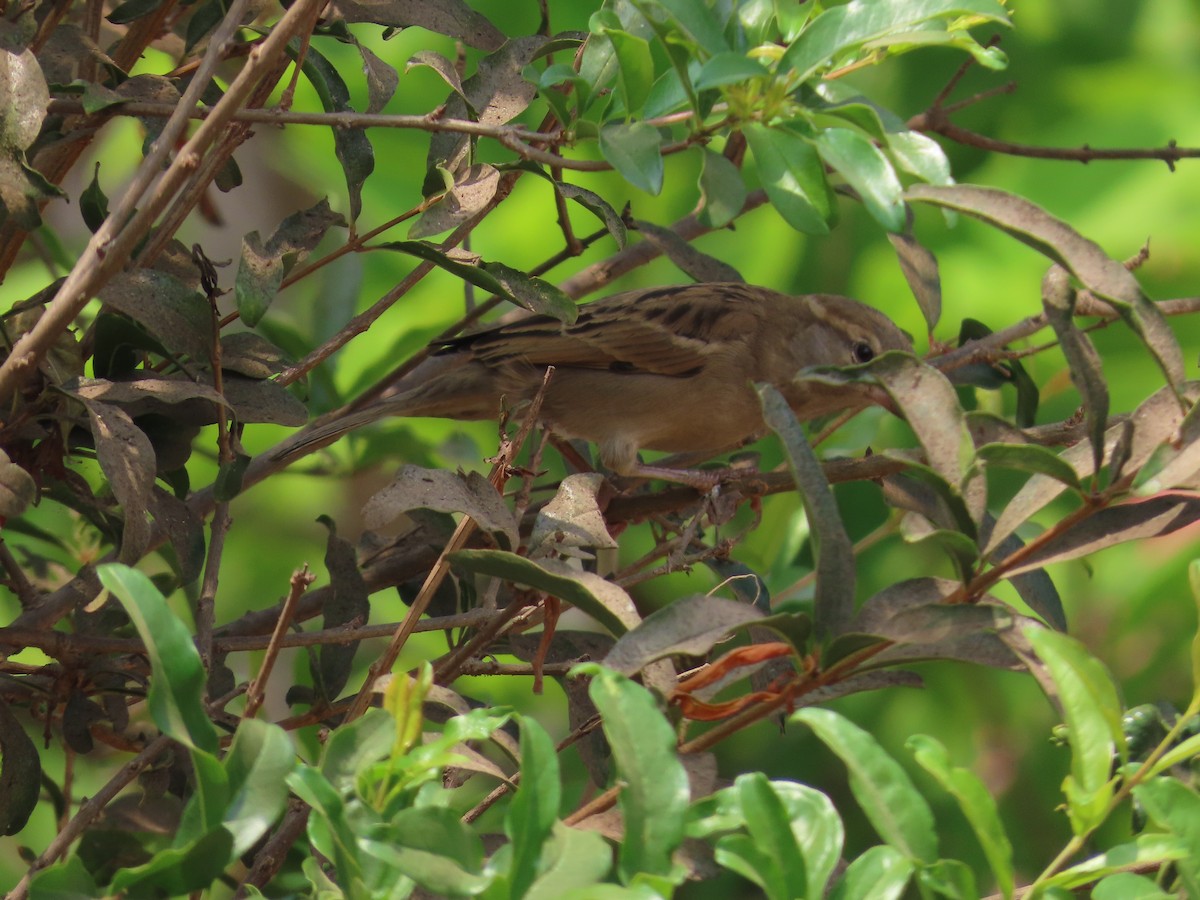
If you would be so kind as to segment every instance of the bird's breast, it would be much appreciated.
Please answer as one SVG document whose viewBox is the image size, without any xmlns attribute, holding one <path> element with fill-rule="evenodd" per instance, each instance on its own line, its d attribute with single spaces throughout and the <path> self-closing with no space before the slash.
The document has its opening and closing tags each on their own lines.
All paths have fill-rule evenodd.
<svg viewBox="0 0 1200 900">
<path fill-rule="evenodd" d="M 564 369 L 555 372 L 543 403 L 542 418 L 561 435 L 591 440 L 602 445 L 620 442 L 639 448 L 676 452 L 726 449 L 761 431 L 764 426 L 757 398 L 746 379 L 724 379 L 705 372 L 685 378 L 644 374 Z"/>
</svg>

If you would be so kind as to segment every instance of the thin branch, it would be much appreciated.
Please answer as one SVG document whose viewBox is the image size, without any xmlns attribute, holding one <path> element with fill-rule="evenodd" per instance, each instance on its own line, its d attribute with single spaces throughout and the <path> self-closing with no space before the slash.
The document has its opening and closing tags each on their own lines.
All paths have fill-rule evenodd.
<svg viewBox="0 0 1200 900">
<path fill-rule="evenodd" d="M 582 270 L 559 285 L 564 292 L 574 298 L 586 295 L 639 267 L 647 264 L 660 256 L 663 252 L 648 241 L 642 241 L 636 244 L 627 245 L 623 250 Z M 694 216 L 688 216 L 671 225 L 671 229 L 687 242 L 715 230 L 703 224 Z M 768 202 L 765 191 L 757 188 L 748 195 L 739 216 L 744 215 Z"/>
<path fill-rule="evenodd" d="M 0 564 L 8 576 L 9 585 L 18 600 L 22 610 L 31 609 L 36 604 L 39 594 L 37 590 L 28 579 L 20 565 L 12 554 L 6 541 L 0 538 Z"/>
<path fill-rule="evenodd" d="M 996 139 L 964 128 L 938 116 L 924 113 L 913 129 L 926 133 L 935 133 L 961 144 L 991 152 L 1014 156 L 1063 161 L 1073 161 L 1085 164 L 1095 161 L 1136 160 L 1157 160 L 1165 163 L 1170 171 L 1174 171 L 1178 162 L 1184 159 L 1200 158 L 1200 148 L 1179 147 L 1173 138 L 1162 148 L 1121 148 L 1101 149 L 1085 144 L 1077 148 L 1059 148 L 1025 144 Z"/>
<path fill-rule="evenodd" d="M 206 670 L 211 666 L 215 603 L 224 544 L 231 522 L 228 502 L 217 503 L 210 525 L 210 539 L 201 588 L 196 604 L 196 642 L 200 656 Z"/>
<path fill-rule="evenodd" d="M 563 157 L 533 144 L 565 145 L 570 138 L 565 132 L 545 133 L 507 125 L 493 126 L 465 120 L 436 118 L 428 115 L 406 115 L 329 112 L 317 113 L 246 109 L 229 116 L 230 121 L 279 125 L 289 124 L 327 126 L 338 129 L 383 127 L 412 129 L 430 132 L 448 132 L 491 138 L 525 159 L 561 169 L 591 172 L 611 171 L 614 167 L 606 161 Z M 144 102 L 128 102 L 117 107 L 121 112 L 133 116 L 149 116 L 168 115 L 175 109 L 174 105 Z M 662 155 L 673 155 L 707 140 L 703 133 L 661 146 Z M 86 114 L 81 103 L 69 100 L 53 100 L 49 107 L 52 111 L 75 114 Z M 210 108 L 192 108 L 187 117 L 207 122 L 219 107 Z M 107 118 L 113 116 L 113 107 L 102 111 Z"/>
<path fill-rule="evenodd" d="M 311 809 L 300 800 L 292 798 L 283 820 L 267 842 L 254 856 L 254 865 L 234 895 L 234 900 L 240 900 L 248 896 L 248 886 L 262 888 L 272 879 L 282 866 L 292 845 L 303 835 Z"/>
<path fill-rule="evenodd" d="M 305 564 L 301 570 L 294 572 L 290 579 L 289 590 L 270 640 L 261 667 L 247 691 L 247 700 L 243 716 L 247 718 L 253 718 L 261 705 L 264 695 L 264 688 L 272 670 L 280 649 L 282 640 L 292 619 L 296 605 L 299 599 L 315 579 Z"/>
<path fill-rule="evenodd" d="M 283 371 L 277 379 L 280 384 L 291 384 L 325 360 L 355 337 L 367 331 L 376 320 L 402 297 L 414 288 L 434 267 L 433 263 L 422 260 L 396 287 L 389 291 L 367 310 L 353 318 L 331 338 L 296 364 Z M 502 177 L 495 193 L 486 206 L 470 219 L 457 227 L 438 247 L 444 252 L 457 246 L 478 226 L 479 222 L 508 196 L 520 172 L 510 172 Z"/>
<path fill-rule="evenodd" d="M 510 776 L 508 781 L 500 784 L 481 801 L 462 816 L 461 821 L 465 824 L 469 824 L 475 821 L 502 797 L 511 790 L 520 785 L 520 772 L 515 772 Z M 556 745 L 556 753 L 560 753 L 600 727 L 602 719 L 597 715 L 589 719 L 574 730 Z"/>
<path fill-rule="evenodd" d="M 474 656 L 483 653 L 486 648 L 492 645 L 504 630 L 511 625 L 517 628 L 527 627 L 531 620 L 542 611 L 539 605 L 530 605 L 525 598 L 517 598 L 480 626 L 478 630 L 470 640 L 453 650 L 437 663 L 434 672 L 435 682 L 439 684 L 450 684 L 463 673 L 464 669 Z"/>
<path fill-rule="evenodd" d="M 520 141 L 537 142 L 552 145 L 564 143 L 567 137 L 561 132 L 540 132 L 517 126 L 504 125 L 498 126 L 460 119 L 435 117 L 428 115 L 373 114 L 352 112 L 303 112 L 273 109 L 243 109 L 233 114 L 231 120 L 253 124 L 318 126 L 339 129 L 393 128 L 419 130 L 433 133 L 444 132 L 497 139 L 507 135 Z M 106 108 L 105 113 L 119 113 L 134 117 L 168 117 L 177 109 L 175 104 L 140 101 L 130 101 Z M 52 99 L 47 110 L 55 114 L 87 115 L 81 101 L 65 99 Z M 210 118 L 215 108 L 201 105 L 190 108 L 187 118 L 202 121 Z"/>
<path fill-rule="evenodd" d="M 100 655 L 144 655 L 147 649 L 140 639 L 64 633 L 53 630 L 0 627 L 0 646 L 14 649 L 35 648 L 55 659 L 73 662 Z M 345 644 L 391 636 L 401 623 L 383 623 L 352 628 L 344 627 L 282 635 L 277 643 L 280 648 L 289 648 Z M 496 613 L 479 610 L 471 610 L 464 613 L 427 619 L 419 623 L 416 629 L 417 633 L 479 626 Z M 215 653 L 249 652 L 267 649 L 274 638 L 268 634 L 216 636 L 212 645 Z M 28 667 L 27 672 L 40 672 L 43 667 Z"/>
<path fill-rule="evenodd" d="M 325 0 L 299 0 L 283 15 L 266 40 L 255 49 L 216 107 L 163 173 L 164 166 L 177 139 L 182 135 L 188 119 L 187 111 L 196 105 L 220 60 L 222 46 L 231 40 L 250 7 L 250 0 L 235 0 L 213 37 L 205 60 L 118 204 L 91 239 L 54 298 L 34 327 L 20 338 L 0 368 L 0 405 L 7 407 L 20 386 L 104 283 L 118 272 L 203 155 L 218 138 L 261 79 L 273 67 L 289 41 L 315 8 L 324 5 Z"/>
<path fill-rule="evenodd" d="M 540 672 L 545 675 L 564 676 L 576 665 L 576 661 L 557 663 L 546 663 L 539 667 L 526 663 L 503 663 L 490 659 L 468 660 L 461 665 L 459 674 L 467 676 L 535 676 Z"/>
</svg>

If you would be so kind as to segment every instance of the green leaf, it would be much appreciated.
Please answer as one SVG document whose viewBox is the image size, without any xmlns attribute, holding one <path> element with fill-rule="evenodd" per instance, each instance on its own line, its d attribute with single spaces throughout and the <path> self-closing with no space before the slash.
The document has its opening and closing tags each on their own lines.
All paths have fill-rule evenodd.
<svg viewBox="0 0 1200 900">
<path fill-rule="evenodd" d="M 1084 489 L 1075 470 L 1066 460 L 1044 447 L 1031 444 L 1016 444 L 990 443 L 976 449 L 976 456 L 986 464 L 1023 471 L 1033 474 L 1042 474 L 1060 481 L 1082 495 Z"/>
<path fill-rule="evenodd" d="M 231 796 L 228 773 L 215 755 L 192 749 L 189 756 L 194 769 L 196 789 L 185 806 L 172 845 L 177 850 L 185 850 L 222 825 Z"/>
<path fill-rule="evenodd" d="M 653 195 L 659 194 L 663 186 L 664 166 L 661 151 L 661 137 L 657 129 L 644 122 L 606 124 L 600 131 L 599 146 L 602 155 L 629 183 L 642 190 Z"/>
<path fill-rule="evenodd" d="M 771 782 L 773 789 L 782 800 L 790 818 L 792 832 L 804 858 L 807 875 L 807 890 L 805 897 L 824 897 L 829 879 L 840 860 L 844 841 L 844 829 L 839 815 L 831 800 L 819 790 L 799 783 L 775 780 Z"/>
<path fill-rule="evenodd" d="M 973 900 L 981 896 L 976 884 L 973 870 L 964 861 L 953 859 L 940 859 L 931 865 L 919 868 L 916 873 L 917 885 L 923 896 L 933 894 L 957 900 Z"/>
<path fill-rule="evenodd" d="M 1193 686 L 1192 700 L 1189 708 L 1193 709 L 1200 705 L 1200 628 L 1192 638 L 1190 651 Z M 1194 559 L 1188 565 L 1188 579 L 1193 601 L 1200 612 L 1200 559 Z"/>
<path fill-rule="evenodd" d="M 520 306 L 535 313 L 550 316 L 568 324 L 575 322 L 578 310 L 573 300 L 551 283 L 499 262 L 484 260 L 481 264 L 482 271 L 500 286 L 499 294 L 510 297 Z"/>
<path fill-rule="evenodd" d="M 772 862 L 771 874 L 767 881 L 769 895 L 783 899 L 806 896 L 808 891 L 808 879 L 805 861 L 792 831 L 790 818 L 782 800 L 775 792 L 772 783 L 761 773 L 746 773 L 736 779 L 734 785 L 750 837 L 756 849 Z"/>
<path fill-rule="evenodd" d="M 815 148 L 804 138 L 786 129 L 748 122 L 742 129 L 755 160 L 759 178 L 773 206 L 786 222 L 798 231 L 818 235 L 828 234 L 833 214 L 832 196 L 821 161 Z"/>
<path fill-rule="evenodd" d="M 589 190 L 567 182 L 553 181 L 556 190 L 565 198 L 579 204 L 598 218 L 605 225 L 620 249 L 625 247 L 627 238 L 627 228 L 621 215 L 605 200 L 599 195 Z"/>
<path fill-rule="evenodd" d="M 350 900 L 366 900 L 367 894 L 362 885 L 362 867 L 356 836 L 346 815 L 346 808 L 339 794 L 317 769 L 302 764 L 286 777 L 286 782 L 301 800 L 309 805 L 313 811 L 308 823 L 308 833 L 315 846 L 334 863 L 339 881 Z"/>
<path fill-rule="evenodd" d="M 772 856 L 768 848 L 761 846 L 748 835 L 739 833 L 719 837 L 714 848 L 714 859 L 719 865 L 736 873 L 761 888 L 768 900 L 787 900 L 804 895 L 789 891 L 785 872 L 779 861 Z"/>
<path fill-rule="evenodd" d="M 709 59 L 701 68 L 693 83 L 696 90 L 704 90 L 731 84 L 746 82 L 751 79 L 769 77 L 770 73 L 762 64 L 742 53 L 732 52 L 722 52 Z"/>
<path fill-rule="evenodd" d="M 94 879 L 78 855 L 74 853 L 63 862 L 42 870 L 35 875 L 29 886 L 29 900 L 77 900 L 82 897 L 104 897 L 104 891 L 96 884 Z"/>
<path fill-rule="evenodd" d="M 362 188 L 366 179 L 373 172 L 375 164 L 373 148 L 368 138 L 366 129 L 333 127 L 333 134 L 335 154 L 343 169 L 348 188 L 350 217 L 352 221 L 357 220 L 362 208 Z M 335 66 L 307 42 L 304 46 L 302 70 L 316 92 L 325 112 L 353 112 L 348 88 Z M 288 52 L 294 60 L 300 55 L 300 42 L 294 38 L 288 45 Z"/>
<path fill-rule="evenodd" d="M 1076 834 L 1082 836 L 1101 823 L 1112 793 L 1111 770 L 1115 758 L 1126 759 L 1125 740 L 1121 725 L 1122 709 L 1115 683 L 1101 662 L 1089 654 L 1081 643 L 1065 635 L 1044 628 L 1029 626 L 1023 632 L 1053 679 L 1067 727 L 1072 758 L 1071 773 L 1064 781 L 1069 817 Z"/>
<path fill-rule="evenodd" d="M 386 863 L 393 871 L 382 873 L 382 880 L 390 886 L 397 873 L 412 879 L 424 888 L 438 896 L 475 896 L 486 890 L 493 878 L 483 872 L 483 848 L 481 840 L 460 818 L 460 814 L 447 807 L 426 806 L 402 810 L 385 825 L 371 831 L 359 839 L 360 847 L 371 856 Z"/>
<path fill-rule="evenodd" d="M 93 179 L 80 195 L 79 200 L 80 211 L 85 224 L 93 234 L 98 230 L 108 215 L 108 200 L 99 183 L 100 162 L 96 162 L 94 169 Z"/>
<path fill-rule="evenodd" d="M 224 824 L 233 836 L 233 855 L 239 856 L 247 852 L 272 825 L 287 805 L 288 791 L 285 779 L 295 766 L 295 751 L 286 733 L 278 726 L 252 719 L 242 719 L 226 757 L 222 762 L 227 774 L 231 797 L 224 814 Z"/>
<path fill-rule="evenodd" d="M 884 845 L 870 848 L 849 864 L 845 872 L 834 888 L 829 900 L 857 900 L 868 897 L 874 900 L 898 900 L 906 888 L 914 870 L 914 862 L 892 846 Z"/>
<path fill-rule="evenodd" d="M 152 718 L 162 732 L 190 748 L 214 755 L 218 749 L 217 734 L 207 714 L 204 702 L 205 671 L 188 629 L 171 611 L 165 599 L 148 577 L 139 571 L 120 564 L 105 564 L 96 569 L 101 582 L 121 602 L 145 645 L 153 669 L 147 701 Z"/>
<path fill-rule="evenodd" d="M 821 158 L 843 177 L 855 190 L 874 219 L 888 231 L 894 233 L 902 231 L 906 223 L 906 208 L 902 198 L 903 189 L 890 161 L 871 141 L 857 132 L 842 128 L 827 128 L 816 136 L 816 145 Z"/>
<path fill-rule="evenodd" d="M 1082 236 L 1066 223 L 1025 199 L 994 189 L 962 185 L 948 186 L 912 185 L 907 192 L 907 198 L 959 210 L 992 224 L 1068 269 L 1081 283 L 1098 297 L 1109 303 L 1145 344 L 1173 387 L 1184 379 L 1183 357 L 1177 338 L 1160 310 L 1144 294 L 1136 280 L 1121 262 L 1112 259 L 1094 242 Z"/>
<path fill-rule="evenodd" d="M 571 828 L 560 822 L 555 822 L 550 840 L 543 845 L 539 868 L 541 873 L 522 900 L 559 900 L 571 890 L 597 884 L 608 875 L 612 867 L 612 851 L 606 840 L 597 832 Z"/>
<path fill-rule="evenodd" d="M 672 870 L 671 856 L 682 841 L 689 794 L 687 774 L 677 754 L 674 730 L 660 711 L 648 690 L 620 675 L 593 663 L 586 663 L 573 668 L 571 675 L 590 675 L 589 696 L 602 716 L 603 728 L 612 751 L 621 785 L 619 804 L 625 826 L 625 836 L 619 851 L 619 870 L 626 884 L 637 874 L 668 875 Z"/>
<path fill-rule="evenodd" d="M 42 772 L 38 750 L 6 703 L 0 698 L 0 835 L 14 835 L 22 830 L 36 806 L 40 794 Z"/>
<path fill-rule="evenodd" d="M 1182 868 L 1195 868 L 1195 857 L 1190 858 L 1189 847 L 1176 836 L 1146 833 L 1138 836 L 1131 842 L 1115 846 L 1100 854 L 1058 873 L 1044 882 L 1046 886 L 1072 891 L 1080 889 L 1102 877 L 1135 867 L 1158 866 L 1173 861 Z M 1188 896 L 1194 896 L 1194 882 L 1189 885 Z M 1192 812 L 1193 821 L 1199 821 Z M 1186 875 L 1183 880 L 1188 884 Z"/>
<path fill-rule="evenodd" d="M 1144 777 L 1148 779 L 1167 771 L 1177 765 L 1188 763 L 1195 757 L 1200 756 L 1200 735 L 1193 735 L 1173 747 L 1161 756 Z M 1131 767 L 1137 767 L 1136 763 Z"/>
<path fill-rule="evenodd" d="M 561 789 L 557 752 L 553 741 L 544 729 L 531 717 L 521 717 L 521 781 L 505 817 L 505 831 L 511 842 L 511 865 L 507 874 L 512 897 L 524 896 L 536 878 L 543 847 L 558 817 Z"/>
<path fill-rule="evenodd" d="M 748 192 L 740 170 L 725 156 L 704 147 L 703 152 L 703 164 L 699 181 L 701 197 L 700 221 L 708 227 L 715 229 L 724 227 L 741 213 Z"/>
<path fill-rule="evenodd" d="M 965 768 L 952 766 L 946 748 L 934 738 L 924 735 L 915 735 L 908 739 L 907 745 L 917 762 L 938 781 L 941 786 L 955 798 L 975 833 L 995 876 L 1001 895 L 1012 898 L 1015 883 L 1013 870 L 1012 847 L 999 816 L 996 803 L 979 777 Z"/>
<path fill-rule="evenodd" d="M 550 315 L 569 324 L 574 322 L 577 312 L 575 305 L 565 294 L 547 282 L 530 276 L 499 263 L 481 262 L 477 265 L 450 256 L 426 241 L 394 241 L 372 246 L 376 249 L 384 249 L 413 255 L 426 260 L 477 286 L 503 297 L 517 305 L 537 313 Z"/>
<path fill-rule="evenodd" d="M 870 734 L 832 711 L 818 708 L 807 708 L 794 713 L 789 720 L 808 725 L 814 732 L 842 761 L 848 769 L 851 789 L 867 817 L 884 840 L 912 859 L 931 862 L 937 858 L 937 842 L 934 819 L 931 810 L 899 763 L 886 753 Z"/>
<path fill-rule="evenodd" d="M 1104 438 L 1110 406 L 1110 398 L 1100 356 L 1090 337 L 1074 323 L 1076 293 L 1070 285 L 1067 270 L 1057 264 L 1048 271 L 1042 282 L 1042 297 L 1046 316 L 1056 335 L 1061 350 L 1067 362 L 1070 379 L 1080 394 L 1088 427 L 1088 437 L 1093 449 L 1093 469 L 1100 469 L 1104 455 Z"/>
<path fill-rule="evenodd" d="M 214 482 L 214 498 L 219 501 L 227 501 L 231 500 L 240 494 L 244 478 L 252 458 L 244 453 L 235 453 L 234 460 L 220 464 L 217 476 Z"/>
<path fill-rule="evenodd" d="M 1175 858 L 1179 874 L 1190 896 L 1196 896 L 1200 888 L 1200 795 L 1193 788 L 1172 777 L 1156 777 L 1134 787 L 1133 794 L 1142 805 L 1151 821 L 1171 834 L 1184 853 L 1177 858 L 1165 855 L 1171 848 L 1162 848 L 1162 859 Z M 1139 863 L 1144 854 L 1139 854 Z"/>
<path fill-rule="evenodd" d="M 653 58 L 648 40 L 618 29 L 605 29 L 602 33 L 612 42 L 618 62 L 618 85 L 627 118 L 640 112 L 649 94 L 655 78 Z"/>
<path fill-rule="evenodd" d="M 730 49 L 715 11 L 705 3 L 698 3 L 693 0 L 655 0 L 654 6 L 661 10 L 665 10 L 670 18 L 683 34 L 687 41 L 702 49 L 709 55 L 714 55 Z M 650 4 L 638 1 L 637 5 L 645 12 Z"/>
<path fill-rule="evenodd" d="M 1168 493 L 1142 501 L 1122 503 L 1102 509 L 1075 525 L 1047 540 L 1017 563 L 1004 568 L 1009 576 L 1041 568 L 1052 563 L 1081 557 L 1116 544 L 1166 535 L 1190 526 L 1200 519 L 1200 498 L 1189 494 Z"/>
<path fill-rule="evenodd" d="M 696 594 L 677 599 L 650 614 L 636 627 L 621 636 L 603 660 L 605 666 L 628 676 L 634 675 L 651 662 L 675 654 L 703 656 L 718 642 L 725 639 L 733 629 L 760 621 L 763 617 L 761 612 L 749 605 L 716 596 Z"/>
<path fill-rule="evenodd" d="M 652 87 L 643 109 L 643 118 L 652 119 L 680 111 L 689 105 L 694 98 L 690 83 L 685 84 L 680 74 L 674 67 L 660 74 Z"/>
<path fill-rule="evenodd" d="M 134 896 L 183 896 L 207 887 L 219 877 L 231 859 L 232 835 L 228 830 L 218 827 L 184 847 L 160 850 L 150 861 L 139 867 L 118 869 L 109 886 L 109 890 L 116 893 L 128 892 Z"/>
<path fill-rule="evenodd" d="M 1165 893 L 1152 878 L 1127 872 L 1120 872 L 1105 877 L 1096 883 L 1090 894 L 1092 900 L 1172 900 L 1174 895 Z"/>
<path fill-rule="evenodd" d="M 771 897 L 821 897 L 840 857 L 844 835 L 841 821 L 829 798 L 813 788 L 789 781 L 768 781 L 759 773 L 740 775 L 735 784 L 693 805 L 688 834 L 694 837 L 706 837 L 719 832 L 745 828 L 750 834 L 727 835 L 717 842 L 716 856 L 718 862 L 761 886 Z"/>
<path fill-rule="evenodd" d="M 154 11 L 163 5 L 164 0 L 127 0 L 114 8 L 105 18 L 113 24 L 127 24 Z"/>
<path fill-rule="evenodd" d="M 919 132 L 904 130 L 886 132 L 885 137 L 888 149 L 900 168 L 928 183 L 942 185 L 953 184 L 950 165 L 944 151 L 939 143 L 926 135 Z"/>
<path fill-rule="evenodd" d="M 372 763 L 386 757 L 396 737 L 396 720 L 382 709 L 369 709 L 360 718 L 334 729 L 320 752 L 320 773 L 338 792 L 348 793 L 358 781 L 360 773 Z"/>
<path fill-rule="evenodd" d="M 814 618 L 816 633 L 819 639 L 835 637 L 845 630 L 854 609 L 855 563 L 852 544 L 846 532 L 837 504 L 820 463 L 804 435 L 802 429 L 781 393 L 771 385 L 756 386 L 767 425 L 780 436 L 787 454 L 789 466 L 801 496 L 811 529 L 817 562 L 816 575 L 817 580 Z"/>
<path fill-rule="evenodd" d="M 630 596 L 618 586 L 592 573 L 573 568 L 565 563 L 549 559 L 534 561 L 506 551 L 476 550 L 462 550 L 448 556 L 451 563 L 469 571 L 506 579 L 538 589 L 571 603 L 596 619 L 611 633 L 619 636 L 641 622 Z"/>
<path fill-rule="evenodd" d="M 792 69 L 799 80 L 806 81 L 838 56 L 888 34 L 902 31 L 930 20 L 968 15 L 1003 24 L 1008 24 L 1008 12 L 995 0 L 856 0 L 846 5 L 829 9 L 816 16 L 785 53 L 780 63 L 780 70 Z"/>
</svg>

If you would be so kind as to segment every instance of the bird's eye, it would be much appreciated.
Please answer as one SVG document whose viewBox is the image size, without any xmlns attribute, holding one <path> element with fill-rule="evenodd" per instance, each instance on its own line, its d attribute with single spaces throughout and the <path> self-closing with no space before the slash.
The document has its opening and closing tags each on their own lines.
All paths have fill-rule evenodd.
<svg viewBox="0 0 1200 900">
<path fill-rule="evenodd" d="M 852 351 L 854 359 L 856 363 L 866 363 L 875 358 L 875 352 L 871 345 L 863 341 L 861 341 L 854 344 Z"/>
</svg>

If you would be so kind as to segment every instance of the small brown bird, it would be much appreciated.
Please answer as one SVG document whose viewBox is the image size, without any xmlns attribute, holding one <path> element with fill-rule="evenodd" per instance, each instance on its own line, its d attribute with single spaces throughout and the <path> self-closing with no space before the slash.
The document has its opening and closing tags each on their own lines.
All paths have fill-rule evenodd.
<svg viewBox="0 0 1200 900">
<path fill-rule="evenodd" d="M 840 366 L 863 363 L 888 350 L 912 351 L 912 340 L 885 315 L 855 300 L 830 294 L 790 296 L 769 289 L 737 283 L 710 283 L 623 292 L 582 306 L 574 325 L 540 314 L 445 341 L 427 362 L 400 383 L 400 392 L 286 442 L 272 454 L 281 460 L 328 444 L 344 433 L 387 416 L 429 416 L 468 420 L 496 418 L 503 402 L 518 413 L 536 396 L 547 366 L 555 366 L 539 416 L 555 435 L 596 442 L 603 462 L 620 474 L 668 475 L 669 471 L 639 464 L 639 449 L 714 454 L 733 448 L 767 431 L 753 383 L 775 384 L 800 420 L 871 404 L 867 388 L 814 385 L 793 381 L 799 370 L 815 366 Z"/>
</svg>

